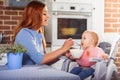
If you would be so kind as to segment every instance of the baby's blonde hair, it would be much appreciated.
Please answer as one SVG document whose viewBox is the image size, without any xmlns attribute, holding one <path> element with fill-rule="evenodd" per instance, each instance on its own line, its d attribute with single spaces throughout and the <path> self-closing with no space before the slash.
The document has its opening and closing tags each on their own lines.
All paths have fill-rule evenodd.
<svg viewBox="0 0 120 80">
<path fill-rule="evenodd" d="M 94 41 L 95 45 L 96 46 L 97 46 L 99 38 L 97 34 L 98 33 L 92 32 L 91 31 L 91 35 Z"/>
</svg>

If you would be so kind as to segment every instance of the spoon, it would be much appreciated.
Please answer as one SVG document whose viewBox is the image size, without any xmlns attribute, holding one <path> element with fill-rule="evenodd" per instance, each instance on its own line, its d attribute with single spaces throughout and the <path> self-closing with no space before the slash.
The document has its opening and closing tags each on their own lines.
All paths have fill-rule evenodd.
<svg viewBox="0 0 120 80">
<path fill-rule="evenodd" d="M 75 44 L 79 46 L 80 46 L 80 50 L 81 48 L 81 44 L 80 44 L 75 41 L 74 42 Z"/>
</svg>

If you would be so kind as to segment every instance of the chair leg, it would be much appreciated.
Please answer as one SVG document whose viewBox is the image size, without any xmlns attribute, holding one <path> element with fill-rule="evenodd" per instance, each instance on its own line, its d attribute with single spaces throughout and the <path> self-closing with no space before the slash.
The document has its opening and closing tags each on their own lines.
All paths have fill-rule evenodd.
<svg viewBox="0 0 120 80">
<path fill-rule="evenodd" d="M 118 80 L 118 74 L 115 70 L 112 75 L 112 80 Z"/>
</svg>

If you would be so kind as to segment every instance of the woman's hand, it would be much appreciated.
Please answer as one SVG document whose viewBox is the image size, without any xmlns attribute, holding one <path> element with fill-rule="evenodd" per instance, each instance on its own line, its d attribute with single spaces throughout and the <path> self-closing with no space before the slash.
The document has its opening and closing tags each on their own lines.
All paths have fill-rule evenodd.
<svg viewBox="0 0 120 80">
<path fill-rule="evenodd" d="M 66 52 L 72 47 L 74 43 L 73 44 L 73 40 L 74 39 L 71 38 L 67 39 L 64 43 L 61 48 Z"/>
</svg>

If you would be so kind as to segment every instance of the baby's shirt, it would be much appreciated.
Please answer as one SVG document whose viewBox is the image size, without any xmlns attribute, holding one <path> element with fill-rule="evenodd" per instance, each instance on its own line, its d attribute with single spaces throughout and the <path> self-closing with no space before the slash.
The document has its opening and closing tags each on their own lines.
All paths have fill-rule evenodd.
<svg viewBox="0 0 120 80">
<path fill-rule="evenodd" d="M 89 67 L 95 64 L 95 62 L 90 62 L 89 59 L 92 58 L 101 58 L 104 53 L 105 53 L 101 48 L 97 47 L 96 47 L 92 49 L 88 51 L 89 50 L 84 50 L 83 55 L 78 59 L 77 60 L 77 61 L 80 66 Z"/>
</svg>

